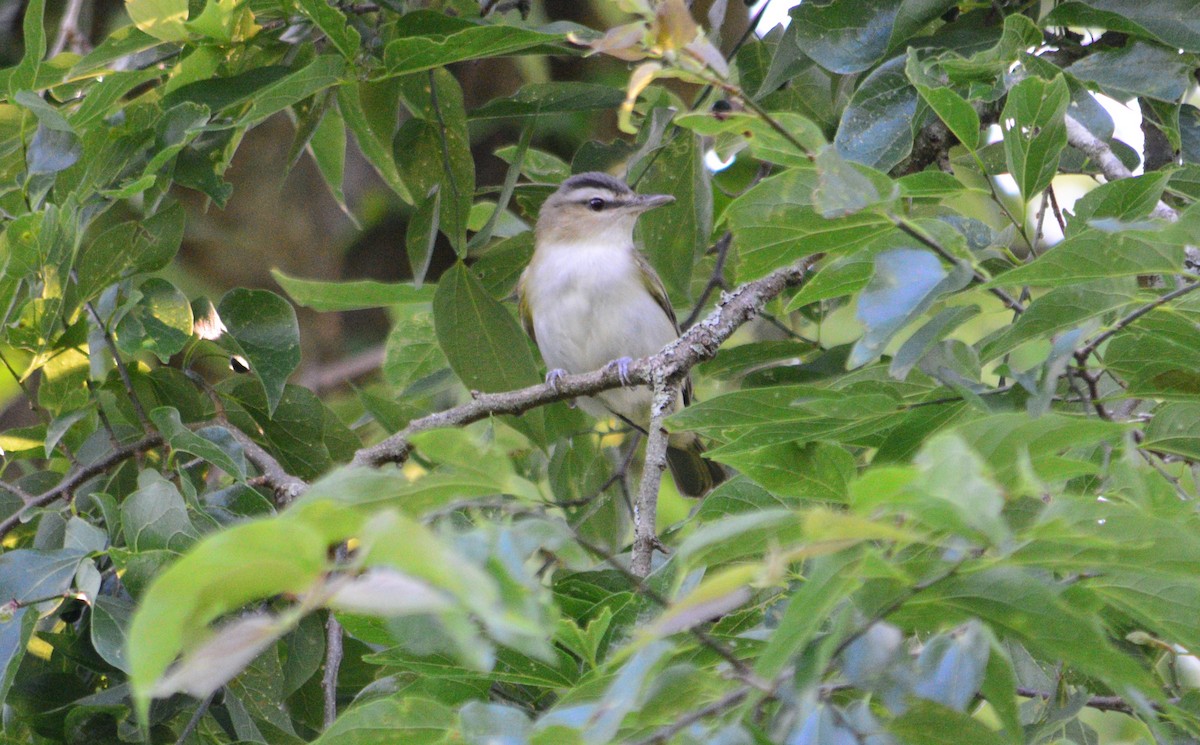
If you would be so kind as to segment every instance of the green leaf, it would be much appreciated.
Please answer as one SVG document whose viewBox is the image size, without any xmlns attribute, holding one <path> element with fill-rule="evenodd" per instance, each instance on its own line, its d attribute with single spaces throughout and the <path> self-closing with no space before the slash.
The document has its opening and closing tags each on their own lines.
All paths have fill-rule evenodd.
<svg viewBox="0 0 1200 745">
<path fill-rule="evenodd" d="M 511 390 L 539 383 L 538 366 L 531 352 L 528 339 L 510 312 L 490 296 L 467 267 L 459 261 L 441 276 L 433 301 L 434 323 L 438 341 L 451 367 L 468 388 L 488 392 Z M 514 426 L 540 444 L 546 444 L 544 417 L 540 410 L 534 410 L 510 421 Z"/>
<path fill-rule="evenodd" d="M 412 204 L 415 199 L 401 177 L 393 154 L 392 139 L 399 116 L 398 111 L 392 110 L 390 119 L 386 116 L 376 116 L 378 108 L 386 106 L 397 107 L 399 96 L 390 90 L 391 84 L 376 85 L 369 83 L 346 83 L 337 88 L 338 106 L 348 128 L 354 135 L 359 148 L 381 178 L 404 202 Z M 377 128 L 373 125 L 378 121 L 390 121 L 390 128 Z M 386 95 L 377 95 L 382 91 Z"/>
<path fill-rule="evenodd" d="M 971 150 L 977 149 L 980 135 L 980 118 L 974 107 L 943 81 L 934 76 L 930 64 L 921 62 L 915 49 L 909 47 L 905 70 L 908 78 L 921 96 L 964 146 Z"/>
<path fill-rule="evenodd" d="M 53 174 L 70 167 L 78 161 L 83 150 L 79 136 L 67 119 L 38 95 L 30 91 L 19 91 L 13 97 L 13 101 L 29 110 L 37 119 L 38 125 L 26 149 L 26 163 L 31 174 Z"/>
<path fill-rule="evenodd" d="M 242 523 L 207 537 L 159 575 L 147 589 L 129 627 L 128 665 L 139 717 L 144 722 L 154 684 L 180 652 L 206 637 L 208 623 L 248 602 L 284 593 L 302 594 L 325 573 L 327 548 L 342 537 L 346 522 L 326 511 L 327 530 L 318 530 L 315 523 L 316 512 L 309 512 L 304 519 L 269 519 Z"/>
<path fill-rule="evenodd" d="M 433 254 L 439 229 L 439 216 L 441 208 L 440 184 L 435 184 L 417 208 L 410 219 L 406 229 L 406 250 L 412 274 L 414 287 L 419 290 L 429 269 Z"/>
<path fill-rule="evenodd" d="M 141 351 L 153 352 L 164 364 L 168 362 L 172 356 L 182 351 L 192 337 L 193 323 L 191 305 L 186 296 L 169 281 L 155 277 L 147 280 L 139 286 L 140 297 L 134 306 L 119 321 L 115 330 L 117 346 L 126 354 L 133 355 Z"/>
<path fill-rule="evenodd" d="M 916 696 L 960 712 L 966 712 L 967 708 L 974 700 L 981 687 L 990 653 L 988 636 L 979 622 L 972 621 L 951 633 L 940 634 L 925 642 L 916 663 L 917 675 L 913 691 Z"/>
<path fill-rule="evenodd" d="M 384 62 L 389 74 L 400 75 L 427 70 L 470 59 L 475 60 L 532 51 L 542 53 L 548 45 L 555 47 L 565 39 L 564 35 L 499 24 L 492 25 L 476 24 L 464 19 L 455 19 L 433 11 L 417 11 L 404 14 L 396 24 L 394 34 L 399 37 L 388 43 L 384 51 Z"/>
<path fill-rule="evenodd" d="M 150 412 L 150 418 L 171 448 L 206 460 L 240 481 L 245 481 L 247 474 L 247 465 L 240 447 L 221 427 L 211 427 L 195 432 L 183 425 L 178 410 L 172 407 L 159 407 Z M 226 444 L 225 448 L 211 440 L 223 436 Z"/>
<path fill-rule="evenodd" d="M 176 551 L 181 551 L 191 545 L 198 537 L 198 532 L 189 518 L 187 508 L 182 496 L 173 484 L 154 471 L 146 470 L 139 473 L 138 488 L 121 503 L 121 523 L 126 545 L 137 552 L 165 549 Z"/>
<path fill-rule="evenodd" d="M 1175 50 L 1140 41 L 1135 41 L 1120 49 L 1102 48 L 1090 53 L 1066 68 L 1066 72 L 1081 80 L 1092 83 L 1105 94 L 1125 102 L 1138 97 L 1147 97 L 1174 104 L 1178 103 L 1190 89 L 1192 72 L 1196 64 L 1187 57 L 1179 55 Z"/>
<path fill-rule="evenodd" d="M 394 306 L 417 305 L 432 302 L 433 288 L 418 288 L 406 283 L 386 283 L 370 280 L 356 280 L 339 282 L 301 279 L 287 275 L 277 269 L 272 269 L 272 276 L 296 304 L 319 311 L 339 311 Z"/>
<path fill-rule="evenodd" d="M 345 712 L 315 741 L 313 745 L 390 745 L 399 739 L 414 745 L 433 745 L 446 742 L 455 728 L 456 718 L 452 710 L 430 699 L 394 695 L 354 706 Z"/>
<path fill-rule="evenodd" d="M 1145 428 L 1142 445 L 1150 450 L 1174 453 L 1188 459 L 1200 459 L 1200 403 L 1185 402 L 1163 404 L 1155 409 L 1153 417 Z M 1182 360 L 1172 359 L 1172 363 L 1181 364 Z"/>
<path fill-rule="evenodd" d="M 913 2 L 909 0 L 836 0 L 826 4 L 802 3 L 790 11 L 796 30 L 796 42 L 805 54 L 830 71 L 841 74 L 863 72 L 884 57 L 886 52 L 897 47 L 921 30 L 927 24 L 955 5 L 954 0 L 934 0 L 930 2 Z"/>
<path fill-rule="evenodd" d="M 351 60 L 357 55 L 361 41 L 361 35 L 350 23 L 347 17 L 337 9 L 331 6 L 324 0 L 299 0 L 298 4 L 303 11 L 347 60 Z"/>
<path fill-rule="evenodd" d="M 917 119 L 918 93 L 909 83 L 905 73 L 905 58 L 900 56 L 890 60 L 876 69 L 859 85 L 842 114 L 833 143 L 842 157 L 887 172 L 905 159 L 911 151 Z"/>
<path fill-rule="evenodd" d="M 1158 171 L 1124 179 L 1114 180 L 1093 189 L 1076 201 L 1073 211 L 1074 215 L 1068 224 L 1068 236 L 1084 231 L 1089 221 L 1105 218 L 1123 222 L 1134 222 L 1150 215 L 1158 203 L 1168 182 L 1173 177 L 1171 172 Z"/>
<path fill-rule="evenodd" d="M 683 133 L 662 148 L 644 174 L 638 189 L 645 193 L 674 195 L 675 203 L 648 211 L 638 220 L 638 234 L 647 256 L 672 297 L 682 299 L 690 298 L 689 285 L 697 254 L 706 248 L 712 231 L 713 209 L 709 172 L 703 164 L 703 154 L 696 136 Z"/>
<path fill-rule="evenodd" d="M 823 218 L 830 219 L 845 216 L 894 199 L 897 193 L 896 185 L 884 174 L 862 165 L 849 163 L 841 158 L 834 147 L 822 146 L 814 161 L 818 172 L 818 185 L 813 194 L 814 207 Z"/>
<path fill-rule="evenodd" d="M 1094 471 L 1094 466 L 1088 463 L 1066 461 L 1059 455 L 1071 448 L 1085 448 L 1099 442 L 1116 442 L 1127 430 L 1123 424 L 1095 419 L 1049 413 L 1035 419 L 1016 413 L 1003 413 L 969 421 L 955 428 L 971 448 L 984 457 L 991 467 L 993 477 L 1008 489 L 1020 488 L 1022 467 L 1030 463 L 1038 475 L 1047 480 L 1059 479 L 1056 468 L 1067 469 L 1063 478 Z"/>
<path fill-rule="evenodd" d="M 1077 283 L 1057 288 L 1035 299 L 1012 325 L 984 342 L 980 351 L 980 360 L 985 361 L 995 359 L 1031 339 L 1042 338 L 1082 325 L 1089 320 L 1130 304 L 1135 298 L 1132 284 L 1122 280 L 1102 280 Z"/>
<path fill-rule="evenodd" d="M 0 73 L 0 83 L 7 83 L 6 90 L 11 95 L 19 91 L 33 88 L 43 61 L 47 53 L 47 46 L 45 18 L 45 0 L 32 0 L 25 8 L 22 24 L 22 37 L 24 41 L 24 53 L 19 64 L 11 70 Z"/>
<path fill-rule="evenodd" d="M 440 203 L 439 228 L 448 238 L 461 257 L 465 253 L 467 224 L 475 188 L 474 160 L 471 154 L 462 90 L 455 78 L 443 68 L 425 75 L 413 76 L 402 80 L 402 90 L 414 117 L 403 124 L 392 142 L 394 157 L 405 183 L 413 195 L 428 195 L 438 185 Z"/>
<path fill-rule="evenodd" d="M 301 363 L 299 329 L 294 309 L 284 299 L 269 291 L 237 288 L 225 294 L 218 305 L 218 313 L 238 351 L 247 360 L 256 379 L 261 383 L 267 399 L 268 413 L 273 413 L 282 398 L 287 379 Z"/>
<path fill-rule="evenodd" d="M 1046 188 L 1057 171 L 1059 159 L 1066 144 L 1065 116 L 1070 100 L 1069 90 L 1064 79 L 1060 76 L 1049 82 L 1035 77 L 1026 78 L 1011 89 L 1001 117 L 1006 163 L 1025 201 Z"/>
<path fill-rule="evenodd" d="M 319 55 L 306 66 L 281 78 L 255 93 L 251 107 L 240 119 L 241 123 L 246 126 L 252 126 L 274 114 L 338 83 L 345 72 L 345 63 L 342 58 L 331 55 Z"/>
<path fill-rule="evenodd" d="M 285 470 L 301 478 L 309 479 L 321 474 L 336 462 L 348 460 L 361 442 L 311 391 L 297 386 L 287 385 L 274 411 L 269 411 L 262 385 L 255 379 L 238 378 L 220 387 L 231 421 L 244 432 L 251 433 L 277 457 Z"/>
<path fill-rule="evenodd" d="M 1045 18 L 1046 25 L 1081 26 L 1101 28 L 1159 41 L 1170 47 L 1192 52 L 1200 52 L 1200 21 L 1193 12 L 1194 8 L 1188 0 L 1160 0 L 1147 4 L 1128 3 L 1123 0 L 1085 0 L 1084 2 L 1070 1 L 1056 6 Z"/>
<path fill-rule="evenodd" d="M 755 674 L 772 680 L 815 638 L 825 619 L 831 617 L 834 608 L 852 593 L 862 582 L 857 569 L 861 559 L 852 552 L 845 551 L 815 558 L 809 565 L 804 582 L 791 596 L 776 629 L 759 655 L 755 665 Z"/>
<path fill-rule="evenodd" d="M 1182 245 L 1154 240 L 1152 235 L 1139 236 L 1126 233 L 1114 234 L 1092 229 L 1087 229 L 1074 235 L 1055 246 L 1030 263 L 1021 265 L 997 277 L 988 286 L 1023 286 L 1058 287 L 1090 280 L 1176 272 L 1183 265 L 1184 249 Z"/>
<path fill-rule="evenodd" d="M 385 354 L 382 369 L 384 380 L 396 391 L 401 392 L 414 383 L 445 368 L 448 364 L 436 337 L 432 314 L 429 310 L 411 307 L 404 309 L 410 312 L 400 314 L 385 343 Z"/>
<path fill-rule="evenodd" d="M 105 231 L 92 240 L 85 243 L 77 264 L 78 287 L 81 301 L 93 300 L 108 286 L 129 274 L 155 271 L 164 267 L 174 256 L 182 241 L 184 226 L 184 211 L 178 203 L 173 203 L 138 223 L 132 222 L 120 223 Z"/>
<path fill-rule="evenodd" d="M 864 335 L 855 345 L 847 362 L 851 369 L 862 366 L 879 357 L 893 337 L 902 329 L 921 314 L 943 294 L 961 289 L 971 280 L 971 268 L 964 263 L 956 265 L 949 273 L 944 269 L 939 258 L 924 249 L 899 248 L 879 254 L 875 257 L 875 272 L 871 281 L 859 295 L 856 316 L 866 329 Z"/>
<path fill-rule="evenodd" d="M 939 312 L 910 336 L 896 352 L 889 367 L 889 374 L 899 380 L 904 380 L 915 366 L 948 334 L 952 332 L 963 323 L 980 313 L 979 305 L 949 307 Z"/>
<path fill-rule="evenodd" d="M 102 595 L 96 598 L 92 606 L 92 613 L 90 627 L 90 636 L 92 644 L 98 654 L 111 665 L 125 672 L 129 671 L 125 650 L 128 644 L 127 629 L 134 610 L 133 604 L 121 598 Z"/>
<path fill-rule="evenodd" d="M 185 25 L 188 15 L 189 8 L 187 0 L 127 0 L 124 7 L 130 18 L 140 30 L 162 41 L 174 42 L 185 41 L 190 35 Z"/>
<path fill-rule="evenodd" d="M 340 109 L 336 106 L 327 104 L 307 146 L 331 193 L 344 213 L 354 219 L 346 203 L 343 187 L 347 141 L 345 124 Z"/>
<path fill-rule="evenodd" d="M 1192 320 L 1166 311 L 1156 311 L 1148 314 L 1114 336 L 1107 344 L 1104 357 L 1106 366 L 1128 383 L 1127 394 L 1133 396 L 1151 396 L 1169 399 L 1193 399 L 1200 395 L 1200 334 Z"/>
<path fill-rule="evenodd" d="M 523 86 L 513 95 L 502 98 L 495 98 L 470 112 L 470 119 L 475 120 L 510 118 L 538 117 L 566 112 L 616 109 L 624 99 L 624 92 L 613 86 L 580 81 L 562 82 L 530 83 Z"/>
<path fill-rule="evenodd" d="M 773 493 L 784 497 L 836 501 L 844 501 L 848 484 L 855 474 L 855 458 L 842 448 L 831 443 L 811 442 L 806 444 L 786 443 L 735 454 L 717 455 L 715 459 L 732 466 Z"/>
<path fill-rule="evenodd" d="M 26 607 L 12 612 L 6 619 L 0 620 L 0 701 L 6 701 L 33 634 L 34 628 L 40 616 L 34 609 Z M 4 576 L 0 567 L 0 579 Z"/>
<path fill-rule="evenodd" d="M 1114 683 L 1139 685 L 1148 690 L 1153 687 L 1148 674 L 1129 656 L 1113 647 L 1095 615 L 1066 601 L 1057 587 L 1049 585 L 1033 572 L 1012 567 L 996 567 L 972 573 L 955 575 L 933 585 L 909 600 L 906 607 L 937 613 L 944 621 L 946 613 L 957 611 L 995 625 L 1025 644 L 1036 654 L 1044 655 L 1048 660 L 1061 660 L 1087 674 L 1099 676 Z"/>
<path fill-rule="evenodd" d="M 834 219 L 823 219 L 812 206 L 813 192 L 817 185 L 817 174 L 813 168 L 793 168 L 763 181 L 732 202 L 725 211 L 734 235 L 735 246 L 741 261 L 738 277 L 748 281 L 762 276 L 775 269 L 817 252 L 840 254 L 852 253 L 880 235 L 894 230 L 892 223 L 884 216 L 871 212 L 862 212 Z"/>
<path fill-rule="evenodd" d="M 999 735 L 976 718 L 931 701 L 919 700 L 888 725 L 888 730 L 906 745 L 958 745 L 965 742 L 980 745 L 1001 745 L 1005 742 Z"/>
</svg>

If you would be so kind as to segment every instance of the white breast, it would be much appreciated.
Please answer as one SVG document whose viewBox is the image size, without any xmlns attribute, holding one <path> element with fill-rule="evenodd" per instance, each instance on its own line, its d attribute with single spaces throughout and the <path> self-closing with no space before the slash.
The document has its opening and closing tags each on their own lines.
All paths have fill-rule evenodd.
<svg viewBox="0 0 1200 745">
<path fill-rule="evenodd" d="M 637 358 L 651 355 L 676 338 L 674 325 L 643 284 L 631 247 L 627 250 L 614 249 L 612 244 L 577 243 L 569 245 L 538 247 L 539 255 L 529 268 L 525 289 L 538 346 L 549 369 L 561 368 L 571 373 L 589 372 L 619 357 Z M 639 423 L 646 419 L 649 396 L 647 389 L 609 391 L 601 396 L 607 408 Z M 585 409 L 596 413 L 585 401 Z"/>
</svg>

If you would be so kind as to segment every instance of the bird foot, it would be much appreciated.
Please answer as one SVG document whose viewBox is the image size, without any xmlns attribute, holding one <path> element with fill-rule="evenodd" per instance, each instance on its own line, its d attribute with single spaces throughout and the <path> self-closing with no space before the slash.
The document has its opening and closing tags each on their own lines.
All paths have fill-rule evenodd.
<svg viewBox="0 0 1200 745">
<path fill-rule="evenodd" d="M 623 386 L 631 386 L 632 382 L 629 376 L 629 367 L 632 361 L 631 357 L 626 356 L 617 359 L 610 362 L 606 367 L 614 367 L 617 371 L 619 379 Z"/>
<path fill-rule="evenodd" d="M 559 382 L 567 373 L 566 369 L 556 368 L 548 371 L 545 377 L 545 383 L 558 393 L 559 390 Z"/>
</svg>

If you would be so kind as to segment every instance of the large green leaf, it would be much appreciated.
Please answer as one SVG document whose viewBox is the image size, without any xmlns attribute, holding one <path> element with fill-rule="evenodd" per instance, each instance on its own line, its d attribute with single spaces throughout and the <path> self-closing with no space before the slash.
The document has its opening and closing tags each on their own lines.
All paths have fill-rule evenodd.
<svg viewBox="0 0 1200 745">
<path fill-rule="evenodd" d="M 1042 338 L 1082 325 L 1093 319 L 1100 319 L 1113 310 L 1124 307 L 1136 300 L 1132 282 L 1117 280 L 1099 280 L 1088 282 L 1078 282 L 1057 288 L 1035 299 L 1012 325 L 986 341 L 980 350 L 980 358 L 985 361 L 994 359 L 1031 339 Z"/>
<path fill-rule="evenodd" d="M 1070 0 L 1055 7 L 1045 19 L 1047 24 L 1102 28 L 1155 40 L 1172 47 L 1192 52 L 1200 52 L 1200 21 L 1190 0 L 1156 0 L 1152 3 L 1136 3 L 1125 0 Z"/>
<path fill-rule="evenodd" d="M 884 171 L 890 170 L 908 156 L 912 149 L 919 99 L 917 91 L 911 86 L 905 73 L 906 57 L 898 56 L 875 69 L 858 87 L 842 114 L 834 140 L 837 150 L 844 158 Z"/>
<path fill-rule="evenodd" d="M 1115 335 L 1107 345 L 1104 357 L 1106 366 L 1128 383 L 1128 394 L 1136 396 L 1150 396 L 1168 399 L 1196 399 L 1200 392 L 1200 332 L 1188 318 L 1167 312 L 1152 312 Z"/>
<path fill-rule="evenodd" d="M 468 388 L 487 392 L 511 390 L 539 383 L 538 366 L 530 350 L 529 341 L 512 314 L 488 294 L 477 279 L 465 265 L 457 263 L 441 276 L 433 301 L 434 323 L 438 341 L 451 367 Z M 546 444 L 544 414 L 539 408 L 509 421 L 539 444 Z"/>
<path fill-rule="evenodd" d="M 801 445 L 790 443 L 772 445 L 755 450 L 718 457 L 720 461 L 732 466 L 773 493 L 784 497 L 836 501 L 845 500 L 848 484 L 855 472 L 855 460 L 847 451 L 838 446 L 826 443 L 811 442 Z"/>
<path fill-rule="evenodd" d="M 1189 89 L 1194 63 L 1186 56 L 1181 56 L 1175 50 L 1145 42 L 1135 41 L 1126 47 L 1118 49 L 1101 49 L 1088 55 L 1066 68 L 1066 72 L 1081 80 L 1092 83 L 1102 92 L 1124 102 L 1141 96 L 1177 104 Z"/>
<path fill-rule="evenodd" d="M 266 395 L 268 413 L 274 412 L 282 397 L 287 379 L 301 363 L 299 329 L 295 312 L 291 305 L 276 294 L 263 290 L 234 289 L 225 294 L 218 306 L 218 313 L 237 349 L 249 363 L 252 373 L 261 384 Z"/>
<path fill-rule="evenodd" d="M 841 74 L 862 72 L 884 57 L 886 52 L 897 47 L 955 4 L 952 0 L 836 0 L 826 4 L 800 3 L 790 11 L 796 31 L 796 41 L 805 54 L 830 71 Z"/>
<path fill-rule="evenodd" d="M 455 78 L 445 70 L 437 70 L 427 74 L 411 76 L 404 79 L 402 89 L 414 117 L 402 125 L 392 144 L 395 161 L 408 188 L 416 196 L 429 195 L 437 186 L 440 203 L 439 227 L 461 256 L 466 249 L 466 229 L 475 188 L 475 171 L 467 129 L 462 90 Z"/>
<path fill-rule="evenodd" d="M 352 60 L 357 53 L 361 42 L 361 36 L 344 14 L 324 0 L 299 0 L 299 5 L 302 10 L 325 35 L 344 57 Z"/>
<path fill-rule="evenodd" d="M 1005 157 L 1009 171 L 1017 184 L 1023 199 L 1027 201 L 1047 187 L 1057 170 L 1060 157 L 1067 141 L 1065 117 L 1070 100 L 1069 89 L 1064 79 L 1060 76 L 1051 81 L 1030 77 L 1020 82 L 1010 90 L 1002 115 Z"/>
<path fill-rule="evenodd" d="M 739 276 L 746 280 L 757 278 L 808 255 L 819 252 L 840 254 L 853 252 L 877 237 L 895 229 L 885 216 L 868 211 L 831 219 L 822 218 L 813 207 L 813 192 L 819 182 L 815 169 L 793 168 L 765 180 L 739 197 L 728 206 L 726 214 L 731 226 L 741 263 Z"/>
<path fill-rule="evenodd" d="M 674 203 L 647 212 L 638 221 L 638 233 L 647 256 L 673 298 L 685 300 L 690 296 L 689 284 L 697 255 L 707 247 L 712 229 L 712 190 L 698 137 L 684 133 L 664 146 L 644 173 L 638 188 L 644 193 L 669 194 L 675 197 Z"/>
<path fill-rule="evenodd" d="M 1015 286 L 1028 285 L 1044 287 L 1068 286 L 1089 280 L 1176 272 L 1183 264 L 1184 248 L 1181 244 L 1156 241 L 1152 235 L 1115 234 L 1092 229 L 1087 229 L 1072 236 L 1032 261 L 1000 275 L 990 286 Z"/>
<path fill-rule="evenodd" d="M 389 75 L 400 75 L 429 70 L 465 60 L 516 54 L 521 52 L 544 51 L 564 41 L 565 34 L 498 24 L 479 24 L 445 15 L 434 11 L 417 11 L 404 14 L 393 30 L 397 37 L 387 45 L 384 51 L 384 62 Z"/>
<path fill-rule="evenodd" d="M 341 311 L 402 305 L 425 304 L 431 302 L 433 295 L 433 288 L 418 288 L 406 283 L 385 283 L 372 280 L 330 281 L 303 279 L 289 276 L 276 269 L 270 273 L 296 304 L 320 311 Z"/>
</svg>

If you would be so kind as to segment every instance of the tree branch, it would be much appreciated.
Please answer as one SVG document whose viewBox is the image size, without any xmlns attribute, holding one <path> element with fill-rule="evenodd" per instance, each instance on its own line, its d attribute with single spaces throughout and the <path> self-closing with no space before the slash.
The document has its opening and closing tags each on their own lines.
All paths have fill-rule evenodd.
<svg viewBox="0 0 1200 745">
<path fill-rule="evenodd" d="M 83 0 L 68 0 L 60 21 L 58 34 L 49 52 L 49 57 L 53 57 L 69 48 L 73 52 L 81 55 L 90 50 L 90 42 L 86 35 L 79 27 L 79 19 L 84 5 Z"/>
<path fill-rule="evenodd" d="M 65 477 L 59 484 L 48 491 L 29 500 L 22 509 L 0 522 L 0 539 L 22 522 L 22 516 L 27 509 L 43 507 L 65 496 L 73 497 L 73 490 L 88 480 L 104 472 L 113 465 L 163 444 L 162 437 L 155 433 L 147 435 L 136 442 L 116 449 L 94 462 L 82 467 Z"/>
<path fill-rule="evenodd" d="M 656 529 L 657 500 L 662 476 L 666 466 L 666 456 L 668 437 L 663 423 L 666 415 L 672 411 L 677 395 L 677 384 L 661 375 L 656 375 L 654 380 L 652 405 L 643 470 L 634 510 L 634 537 L 631 562 L 631 573 L 643 578 L 649 575 L 653 553 L 656 547 L 660 546 Z"/>
<path fill-rule="evenodd" d="M 787 287 L 800 283 L 817 257 L 810 256 L 723 295 L 721 302 L 703 321 L 693 326 L 655 355 L 633 361 L 629 364 L 627 379 L 635 384 L 652 385 L 657 373 L 667 380 L 682 378 L 693 366 L 714 356 L 722 343 L 744 324 L 759 314 L 768 301 L 779 295 Z M 468 424 L 499 414 L 520 414 L 531 409 L 557 401 L 593 394 L 623 385 L 615 365 L 601 370 L 558 378 L 554 386 L 543 384 L 501 393 L 479 393 L 468 403 L 414 420 L 403 429 L 374 445 L 360 449 L 352 460 L 352 465 L 369 466 L 404 462 L 409 455 L 411 437 L 419 432 Z"/>
<path fill-rule="evenodd" d="M 1065 118 L 1068 143 L 1081 151 L 1098 166 L 1101 171 L 1109 181 L 1133 177 L 1134 175 L 1114 153 L 1108 144 L 1094 135 L 1082 124 L 1068 114 Z M 1178 219 L 1178 212 L 1160 200 L 1151 213 L 1152 217 L 1166 219 L 1173 222 Z"/>
<path fill-rule="evenodd" d="M 1192 292 L 1200 288 L 1200 282 L 1194 282 L 1178 288 L 1157 298 L 1153 301 L 1138 308 L 1123 317 L 1111 328 L 1099 334 L 1076 352 L 1075 357 L 1081 364 L 1085 364 L 1089 356 L 1102 344 L 1121 330 L 1130 325 L 1153 310 L 1169 302 Z"/>
<path fill-rule="evenodd" d="M 242 447 L 246 456 L 260 471 L 264 481 L 275 493 L 277 506 L 285 506 L 307 489 L 307 482 L 288 473 L 276 459 L 256 442 L 236 426 L 226 420 L 222 423 Z"/>
</svg>

